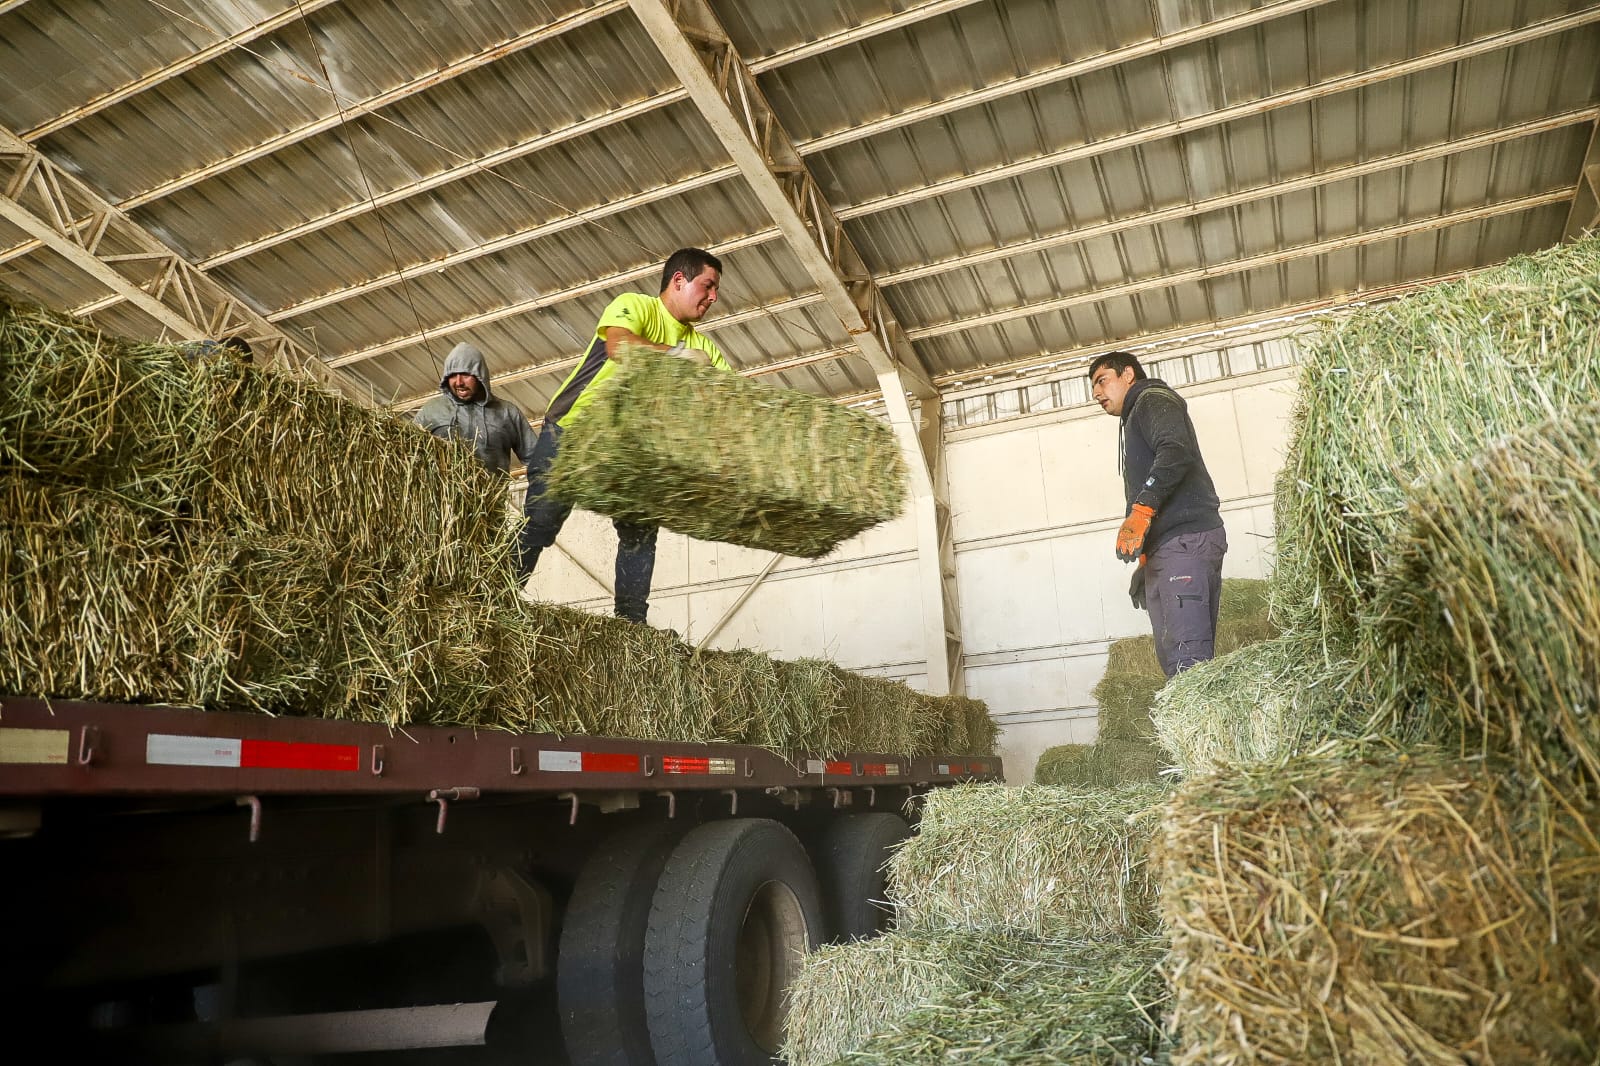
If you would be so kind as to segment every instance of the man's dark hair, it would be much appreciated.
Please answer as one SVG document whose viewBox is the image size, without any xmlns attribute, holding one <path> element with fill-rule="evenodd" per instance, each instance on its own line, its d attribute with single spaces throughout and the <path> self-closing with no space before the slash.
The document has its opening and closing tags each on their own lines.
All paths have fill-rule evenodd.
<svg viewBox="0 0 1600 1066">
<path fill-rule="evenodd" d="M 1112 351 L 1103 354 L 1094 359 L 1088 370 L 1088 378 L 1092 383 L 1096 373 L 1103 367 L 1110 367 L 1118 377 L 1124 370 L 1130 368 L 1134 371 L 1134 381 L 1146 379 L 1147 375 L 1136 357 L 1131 353 L 1123 351 Z"/>
<path fill-rule="evenodd" d="M 236 353 L 241 362 L 248 363 L 253 363 L 253 348 L 246 339 L 240 336 L 230 336 L 218 341 L 219 347 L 231 350 Z"/>
<path fill-rule="evenodd" d="M 690 247 L 678 249 L 666 261 L 663 272 L 659 291 L 665 292 L 675 274 L 682 272 L 687 280 L 694 280 L 708 266 L 720 274 L 722 270 L 721 259 L 703 249 Z"/>
</svg>

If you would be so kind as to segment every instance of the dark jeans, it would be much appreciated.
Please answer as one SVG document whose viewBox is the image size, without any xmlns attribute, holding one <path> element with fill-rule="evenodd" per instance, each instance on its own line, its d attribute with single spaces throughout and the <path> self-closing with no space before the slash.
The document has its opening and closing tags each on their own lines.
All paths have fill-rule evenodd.
<svg viewBox="0 0 1600 1066">
<path fill-rule="evenodd" d="M 572 508 L 547 496 L 546 476 L 558 453 L 561 428 L 548 421 L 543 426 L 531 459 L 527 465 L 528 487 L 524 508 L 526 519 L 519 541 L 519 573 L 524 579 L 532 573 L 543 550 L 553 545 Z M 614 525 L 619 537 L 615 566 L 615 612 L 617 616 L 642 624 L 646 621 L 649 594 L 653 575 L 658 527 L 615 520 Z"/>
<path fill-rule="evenodd" d="M 1150 617 L 1158 660 L 1167 678 L 1199 662 L 1210 660 L 1215 656 L 1215 637 L 1222 586 L 1222 566 L 1227 547 L 1226 531 L 1220 527 L 1202 532 L 1179 534 L 1163 541 L 1144 567 L 1146 604 Z"/>
</svg>

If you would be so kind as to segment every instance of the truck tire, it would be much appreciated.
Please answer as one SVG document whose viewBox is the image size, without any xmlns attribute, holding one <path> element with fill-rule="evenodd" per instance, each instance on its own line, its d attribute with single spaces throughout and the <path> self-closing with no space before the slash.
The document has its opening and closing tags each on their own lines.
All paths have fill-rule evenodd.
<svg viewBox="0 0 1600 1066">
<path fill-rule="evenodd" d="M 826 828 L 817 847 L 817 865 L 828 921 L 829 943 L 874 937 L 886 929 L 894 916 L 888 902 L 886 863 L 894 847 L 910 836 L 910 828 L 903 818 L 891 813 L 862 813 L 834 819 Z"/>
<path fill-rule="evenodd" d="M 577 880 L 564 917 L 557 958 L 557 999 L 563 1038 L 571 1066 L 654 1066 L 644 1007 L 643 962 L 646 931 L 657 881 L 681 834 L 674 827 L 653 824 L 634 827 L 607 838 L 587 860 Z"/>
<path fill-rule="evenodd" d="M 671 855 L 656 890 L 646 938 L 644 981 L 649 1031 L 658 1066 L 764 1066 L 777 1060 L 783 1037 L 786 991 L 798 972 L 802 954 L 818 946 L 824 921 L 816 879 L 802 845 L 784 825 L 765 819 L 736 819 L 703 825 L 688 833 Z"/>
</svg>

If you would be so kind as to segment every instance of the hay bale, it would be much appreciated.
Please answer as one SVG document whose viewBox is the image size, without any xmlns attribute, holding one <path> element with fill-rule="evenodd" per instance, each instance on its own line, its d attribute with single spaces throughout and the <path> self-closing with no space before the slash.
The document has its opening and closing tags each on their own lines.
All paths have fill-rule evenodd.
<svg viewBox="0 0 1600 1066">
<path fill-rule="evenodd" d="M 1145 1062 L 1162 1042 L 1158 1020 L 1166 995 L 1157 967 L 1163 948 L 1159 942 L 1045 943 L 1016 938 L 947 933 L 912 937 L 895 934 L 822 949 L 808 957 L 791 991 L 784 1054 L 791 1066 L 826 1066 L 836 1062 L 870 1066 L 936 1066 L 954 1061 L 1004 1064 Z"/>
<path fill-rule="evenodd" d="M 1600 393 L 1600 236 L 1512 260 L 1502 266 L 1340 319 L 1307 342 L 1290 445 L 1278 484 L 1274 611 L 1281 624 L 1303 632 L 1333 660 L 1351 657 L 1358 641 L 1357 619 L 1369 607 L 1375 578 L 1388 560 L 1408 517 L 1407 487 L 1477 453 L 1500 436 L 1520 430 Z"/>
<path fill-rule="evenodd" d="M 1251 767 L 1190 782 L 1167 804 L 1154 852 L 1161 877 L 1162 917 L 1172 933 L 1178 1064 L 1265 1062 L 1423 1063 L 1592 1061 L 1600 1049 L 1600 986 L 1591 967 L 1600 943 L 1600 851 L 1590 827 L 1550 792 L 1527 787 L 1498 768 L 1443 757 L 1332 749 L 1274 766 Z"/>
<path fill-rule="evenodd" d="M 1600 406 L 1587 405 L 1506 438 L 1412 490 L 1404 542 L 1374 592 L 1374 644 L 1393 658 L 1387 720 L 1429 717 L 1474 734 L 1468 745 L 1514 752 L 1547 778 L 1586 779 L 1589 792 L 1600 791 L 1600 605 L 1595 596 L 1600 573 Z"/>
<path fill-rule="evenodd" d="M 1157 734 L 1150 714 L 1158 694 L 1167 683 L 1155 654 L 1153 636 L 1145 634 L 1115 641 L 1109 646 L 1106 671 L 1091 693 L 1098 707 L 1097 740 L 1153 742 Z M 1218 657 L 1274 636 L 1278 632 L 1268 617 L 1268 582 L 1254 579 L 1225 579 L 1215 638 L 1215 650 Z"/>
<path fill-rule="evenodd" d="M 13 473 L 0 474 L 0 692 L 64 698 L 182 702 L 184 695 L 176 680 L 181 654 L 181 634 L 170 625 L 167 613 L 150 609 L 182 597 L 186 584 L 171 532 L 146 515 L 104 493 L 71 486 L 52 485 Z"/>
<path fill-rule="evenodd" d="M 1308 648 L 1303 637 L 1287 634 L 1237 650 L 1179 674 L 1158 694 L 1152 715 L 1158 744 L 1186 777 L 1253 762 L 1270 762 L 1315 745 L 1335 734 L 1341 719 L 1362 720 L 1367 713 L 1349 711 L 1350 663 L 1331 668 L 1318 650 Z"/>
<path fill-rule="evenodd" d="M 1022 935 L 1040 939 L 1090 939 L 1151 933 L 1155 924 L 1153 879 L 1145 869 L 1144 851 L 1153 827 L 1151 820 L 1131 817 L 1155 805 L 1163 791 L 1155 785 L 1131 786 L 1116 790 L 968 785 L 928 793 L 918 833 L 907 841 L 889 862 L 890 896 L 897 901 L 897 928 L 904 932 L 951 930 Z"/>
<path fill-rule="evenodd" d="M 966 754 L 985 756 L 995 755 L 999 732 L 999 727 L 990 714 L 985 702 L 971 698 L 957 697 L 962 701 L 961 706 L 966 722 Z"/>
<path fill-rule="evenodd" d="M 945 732 L 944 712 L 937 699 L 916 691 L 901 682 L 863 675 L 835 667 L 835 673 L 842 685 L 841 702 L 842 706 L 841 727 L 850 738 L 854 750 L 892 754 L 925 754 L 938 751 Z"/>
<path fill-rule="evenodd" d="M 1092 745 L 1061 745 L 1047 749 L 1041 756 L 1035 770 L 1035 784 L 1051 786 L 1112 788 L 1130 784 L 1160 782 L 1163 765 L 1161 753 L 1152 743 L 1138 740 L 1099 739 Z"/>
<path fill-rule="evenodd" d="M 193 369 L 174 347 L 135 344 L 102 335 L 91 326 L 6 297 L 0 291 L 0 470 L 30 474 L 62 483 L 92 487 L 127 505 L 173 516 L 181 511 L 206 472 L 192 445 L 205 431 L 204 414 L 193 402 Z"/>
<path fill-rule="evenodd" d="M 831 402 L 635 347 L 625 354 L 618 372 L 601 385 L 590 407 L 564 432 L 560 454 L 547 479 L 553 496 L 613 518 L 658 524 L 689 536 L 804 557 L 822 556 L 844 539 L 898 515 L 904 506 L 906 473 L 894 433 L 881 421 Z"/>
</svg>

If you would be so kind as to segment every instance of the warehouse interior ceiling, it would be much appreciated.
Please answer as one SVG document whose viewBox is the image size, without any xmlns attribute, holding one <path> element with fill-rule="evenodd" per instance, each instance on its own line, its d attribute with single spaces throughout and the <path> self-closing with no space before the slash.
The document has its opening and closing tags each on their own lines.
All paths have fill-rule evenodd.
<svg viewBox="0 0 1600 1066">
<path fill-rule="evenodd" d="M 537 417 L 572 365 L 609 298 L 628 289 L 654 291 L 664 255 L 680 245 L 705 245 L 725 258 L 722 299 L 704 324 L 742 372 L 821 395 L 858 398 L 879 390 L 886 357 L 923 389 L 998 368 L 1068 362 L 1116 347 L 1293 313 L 1449 276 L 1554 243 L 1593 224 L 1600 169 L 1600 4 L 1554 0 L 608 0 L 0 0 L 0 284 L 133 337 L 193 337 L 240 332 L 352 394 L 405 407 L 430 394 L 450 346 L 468 340 L 486 352 L 500 392 Z"/>
</svg>

